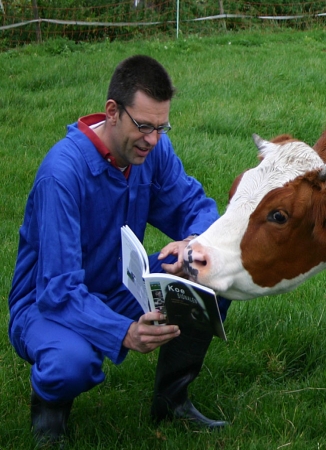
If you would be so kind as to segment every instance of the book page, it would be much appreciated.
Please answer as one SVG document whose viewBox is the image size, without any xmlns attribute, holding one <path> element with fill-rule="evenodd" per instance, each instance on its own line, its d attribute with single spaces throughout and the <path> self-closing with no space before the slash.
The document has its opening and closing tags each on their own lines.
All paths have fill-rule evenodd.
<svg viewBox="0 0 326 450">
<path fill-rule="evenodd" d="M 122 252 L 122 256 L 123 284 L 127 287 L 137 300 L 145 313 L 150 311 L 150 308 L 147 293 L 143 277 L 144 273 L 148 270 L 148 258 L 145 252 L 146 258 L 144 261 L 144 256 L 138 244 L 143 248 L 139 241 L 130 229 L 131 233 L 124 227 L 121 228 Z"/>
<path fill-rule="evenodd" d="M 129 245 L 130 245 L 135 248 L 140 255 L 141 255 L 142 259 L 141 263 L 142 265 L 143 274 L 149 273 L 149 263 L 148 256 L 145 249 L 143 245 L 135 234 L 130 228 L 127 224 L 121 228 L 121 234 L 124 238 L 125 239 L 129 241 Z"/>
</svg>

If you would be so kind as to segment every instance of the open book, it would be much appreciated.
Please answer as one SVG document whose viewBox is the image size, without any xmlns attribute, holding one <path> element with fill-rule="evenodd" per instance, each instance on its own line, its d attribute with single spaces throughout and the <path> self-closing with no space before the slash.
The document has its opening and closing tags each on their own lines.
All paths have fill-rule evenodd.
<svg viewBox="0 0 326 450">
<path fill-rule="evenodd" d="M 226 341 L 226 337 L 215 293 L 212 289 L 206 287 L 186 279 L 165 273 L 150 273 L 148 256 L 143 246 L 131 229 L 127 226 L 123 226 L 121 229 L 123 268 L 123 283 L 130 291 L 139 302 L 144 312 L 146 312 L 158 310 L 167 316 L 167 323 L 180 325 L 191 326 L 200 330 L 205 330 L 210 329 L 212 333 Z"/>
</svg>

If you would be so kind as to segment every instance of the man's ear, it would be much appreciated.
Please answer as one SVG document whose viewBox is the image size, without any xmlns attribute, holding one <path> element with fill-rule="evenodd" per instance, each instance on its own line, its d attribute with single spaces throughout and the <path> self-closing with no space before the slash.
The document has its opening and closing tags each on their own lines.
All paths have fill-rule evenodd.
<svg viewBox="0 0 326 450">
<path fill-rule="evenodd" d="M 105 106 L 106 114 L 106 118 L 108 122 L 112 125 L 115 125 L 119 116 L 119 109 L 117 104 L 114 100 L 110 99 L 106 102 L 106 108 Z"/>
</svg>

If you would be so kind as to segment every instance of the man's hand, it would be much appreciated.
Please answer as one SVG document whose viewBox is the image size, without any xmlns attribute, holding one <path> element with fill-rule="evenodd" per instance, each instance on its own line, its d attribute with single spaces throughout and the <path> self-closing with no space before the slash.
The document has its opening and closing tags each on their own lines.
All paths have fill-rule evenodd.
<svg viewBox="0 0 326 450">
<path fill-rule="evenodd" d="M 131 324 L 123 342 L 123 345 L 127 348 L 143 353 L 148 353 L 160 346 L 166 343 L 180 334 L 179 326 L 175 325 L 153 325 L 153 321 L 161 321 L 165 319 L 165 316 L 158 312 L 150 312 L 141 316 L 138 322 L 134 322 Z"/>
<path fill-rule="evenodd" d="M 172 254 L 177 257 L 177 261 L 173 264 L 169 264 L 163 263 L 162 266 L 163 270 L 168 273 L 171 274 L 182 277 L 186 277 L 187 276 L 183 270 L 184 254 L 184 249 L 189 243 L 192 239 L 192 236 L 182 241 L 178 241 L 172 242 L 166 245 L 161 251 L 158 257 L 159 260 L 161 260 Z"/>
</svg>

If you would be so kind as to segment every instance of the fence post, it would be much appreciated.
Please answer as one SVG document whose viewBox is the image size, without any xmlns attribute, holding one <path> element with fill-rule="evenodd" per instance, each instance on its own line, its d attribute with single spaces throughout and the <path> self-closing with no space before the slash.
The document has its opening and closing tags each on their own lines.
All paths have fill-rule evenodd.
<svg viewBox="0 0 326 450">
<path fill-rule="evenodd" d="M 224 11 L 223 0 L 219 0 L 219 3 L 220 15 L 223 15 L 224 13 Z M 222 19 L 222 26 L 225 30 L 226 28 L 226 23 L 225 19 Z"/>
<path fill-rule="evenodd" d="M 41 34 L 41 29 L 39 19 L 38 11 L 37 0 L 32 0 L 32 7 L 34 19 L 37 20 L 36 24 L 36 37 L 37 43 L 41 43 L 42 39 Z"/>
<path fill-rule="evenodd" d="M 176 37 L 178 40 L 179 32 L 179 14 L 180 0 L 177 0 L 177 5 L 176 20 L 177 29 L 176 33 Z"/>
</svg>

